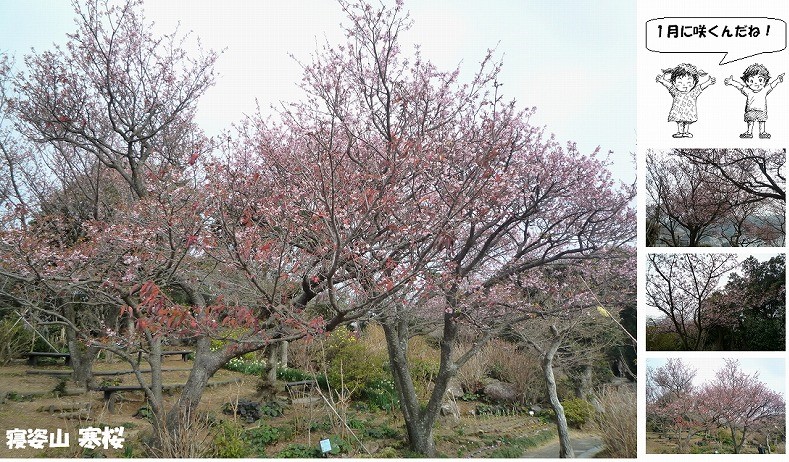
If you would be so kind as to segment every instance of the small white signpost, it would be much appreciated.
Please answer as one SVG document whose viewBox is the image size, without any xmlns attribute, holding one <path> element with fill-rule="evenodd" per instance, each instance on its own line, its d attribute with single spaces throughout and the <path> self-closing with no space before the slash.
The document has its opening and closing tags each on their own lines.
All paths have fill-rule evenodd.
<svg viewBox="0 0 789 462">
<path fill-rule="evenodd" d="M 329 439 L 322 439 L 324 440 L 320 440 L 320 446 L 321 450 L 324 455 L 332 450 L 331 443 Z"/>
</svg>

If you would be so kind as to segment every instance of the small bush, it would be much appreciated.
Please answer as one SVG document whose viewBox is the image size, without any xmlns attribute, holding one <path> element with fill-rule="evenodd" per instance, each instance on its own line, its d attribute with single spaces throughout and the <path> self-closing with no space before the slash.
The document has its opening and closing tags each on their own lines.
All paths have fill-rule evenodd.
<svg viewBox="0 0 789 462">
<path fill-rule="evenodd" d="M 390 379 L 380 379 L 368 383 L 364 390 L 363 397 L 371 407 L 387 411 L 391 411 L 398 406 L 399 400 L 393 381 Z"/>
<path fill-rule="evenodd" d="M 401 437 L 401 432 L 398 430 L 388 426 L 389 425 L 382 425 L 378 426 L 372 426 L 364 428 L 362 432 L 363 435 L 371 439 L 395 439 Z"/>
<path fill-rule="evenodd" d="M 402 458 L 401 454 L 394 447 L 388 446 L 378 451 L 375 455 L 374 454 L 375 458 Z"/>
<path fill-rule="evenodd" d="M 372 358 L 363 344 L 359 342 L 358 337 L 343 326 L 332 332 L 327 343 L 327 350 L 328 370 L 327 377 L 332 388 L 339 390 L 342 386 L 352 396 L 358 397 L 366 392 L 368 384 L 385 379 L 386 373 L 383 367 L 383 358 Z"/>
<path fill-rule="evenodd" d="M 5 366 L 12 360 L 18 357 L 23 353 L 29 350 L 33 341 L 33 335 L 29 330 L 24 327 L 24 323 L 18 318 L 14 319 L 10 317 L 0 320 L 0 366 Z"/>
<path fill-rule="evenodd" d="M 242 458 L 247 456 L 249 452 L 248 446 L 243 437 L 244 431 L 240 425 L 232 421 L 225 421 L 220 424 L 213 440 L 213 452 L 215 457 L 220 458 Z"/>
<path fill-rule="evenodd" d="M 321 457 L 322 454 L 320 448 L 316 446 L 310 446 L 294 443 L 287 446 L 276 454 L 276 458 L 301 458 L 301 459 Z"/>
<path fill-rule="evenodd" d="M 574 398 L 575 399 L 566 400 L 562 403 L 567 421 L 568 425 L 572 427 L 579 428 L 581 427 L 593 417 L 595 410 L 592 404 L 582 399 Z"/>
<path fill-rule="evenodd" d="M 293 434 L 292 429 L 286 428 L 272 427 L 265 424 L 261 424 L 257 427 L 248 429 L 243 433 L 242 438 L 247 444 L 252 452 L 258 456 L 265 456 L 265 447 L 276 443 L 281 440 L 290 438 Z"/>
<path fill-rule="evenodd" d="M 196 415 L 185 415 L 181 414 L 178 432 L 167 432 L 163 423 L 155 426 L 158 432 L 156 439 L 159 443 L 147 447 L 148 456 L 158 458 L 203 458 L 209 456 L 213 451 L 212 445 L 209 440 L 210 434 L 208 430 L 209 426 L 207 420 Z"/>
<path fill-rule="evenodd" d="M 260 403 L 255 401 L 243 400 L 244 399 L 233 402 L 225 403 L 222 407 L 222 413 L 228 415 L 241 418 L 248 423 L 251 423 L 259 419 L 263 414 Z"/>
</svg>

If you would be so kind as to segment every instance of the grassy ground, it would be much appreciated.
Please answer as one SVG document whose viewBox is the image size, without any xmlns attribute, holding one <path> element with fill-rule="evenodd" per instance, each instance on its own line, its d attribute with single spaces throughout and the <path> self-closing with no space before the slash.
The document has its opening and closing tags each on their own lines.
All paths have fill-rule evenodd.
<svg viewBox="0 0 789 462">
<path fill-rule="evenodd" d="M 647 432 L 646 445 L 646 454 L 675 454 L 679 453 L 679 447 L 675 439 L 670 435 L 662 434 L 651 432 Z M 700 437 L 693 437 L 689 444 L 689 450 L 684 452 L 695 454 L 730 454 L 734 452 L 730 443 L 723 441 L 707 440 Z M 758 446 L 751 444 L 746 444 L 741 451 L 742 454 L 758 454 Z M 780 443 L 771 448 L 773 454 L 780 454 L 786 452 L 785 443 Z"/>
<path fill-rule="evenodd" d="M 236 454 L 252 457 L 270 457 L 286 455 L 308 457 L 314 456 L 320 440 L 329 437 L 343 455 L 359 457 L 408 457 L 402 419 L 398 411 L 372 410 L 360 403 L 336 403 L 332 406 L 317 394 L 290 396 L 283 393 L 280 397 L 285 404 L 283 415 L 266 417 L 252 424 L 222 413 L 223 404 L 241 399 L 255 399 L 256 377 L 222 370 L 212 380 L 238 379 L 237 383 L 207 389 L 200 406 L 205 426 L 189 437 L 206 449 L 205 456 L 216 455 L 219 447 L 225 457 Z M 142 438 L 150 431 L 150 424 L 142 417 L 133 415 L 145 404 L 140 392 L 125 392 L 112 414 L 106 407 L 101 392 L 95 391 L 77 394 L 56 377 L 26 374 L 27 365 L 18 364 L 0 368 L 0 396 L 7 396 L 0 406 L 0 430 L 41 428 L 53 432 L 58 428 L 71 434 L 70 448 L 9 449 L 4 442 L 0 447 L 0 457 L 73 457 L 102 455 L 110 457 L 145 457 Z M 522 415 L 496 416 L 477 416 L 472 412 L 478 403 L 458 401 L 461 418 L 442 417 L 434 432 L 439 454 L 450 457 L 517 457 L 529 448 L 543 444 L 555 437 L 555 425 L 541 419 Z M 123 449 L 86 451 L 76 444 L 78 429 L 89 427 L 124 426 L 126 442 Z M 164 383 L 184 383 L 191 362 L 183 363 L 178 357 L 168 357 L 164 367 L 178 370 L 165 372 Z M 79 408 L 89 406 L 90 411 L 70 419 L 63 418 L 55 407 Z M 109 364 L 99 361 L 95 371 L 118 370 L 128 368 L 120 363 Z M 124 375 L 107 379 L 120 379 L 123 384 L 136 384 L 134 376 Z M 64 366 L 49 365 L 37 369 L 68 370 Z M 172 400 L 177 399 L 177 392 L 166 398 Z"/>
</svg>

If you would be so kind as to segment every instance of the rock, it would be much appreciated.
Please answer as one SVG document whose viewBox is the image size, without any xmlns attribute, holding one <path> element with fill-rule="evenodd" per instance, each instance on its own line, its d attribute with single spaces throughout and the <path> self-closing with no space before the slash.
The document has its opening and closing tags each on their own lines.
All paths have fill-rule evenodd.
<svg viewBox="0 0 789 462">
<path fill-rule="evenodd" d="M 440 411 L 441 416 L 451 417 L 455 420 L 460 420 L 460 412 L 457 405 L 454 401 L 447 401 L 442 404 Z"/>
<path fill-rule="evenodd" d="M 378 452 L 381 448 L 381 443 L 374 441 L 369 441 L 364 443 L 365 447 L 370 454 L 372 455 Z"/>
<path fill-rule="evenodd" d="M 452 398 L 456 399 L 460 398 L 464 396 L 464 391 L 459 379 L 453 377 L 449 379 L 447 387 L 446 394 L 451 395 Z"/>
<path fill-rule="evenodd" d="M 516 401 L 517 397 L 517 391 L 514 385 L 505 382 L 498 381 L 485 385 L 484 394 L 489 400 L 494 401 L 511 403 Z"/>
</svg>

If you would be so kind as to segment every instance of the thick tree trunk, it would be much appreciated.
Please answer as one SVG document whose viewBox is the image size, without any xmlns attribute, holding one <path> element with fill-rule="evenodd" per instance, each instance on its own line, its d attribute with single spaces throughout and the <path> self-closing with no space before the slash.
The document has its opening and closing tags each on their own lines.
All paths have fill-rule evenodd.
<svg viewBox="0 0 789 462">
<path fill-rule="evenodd" d="M 71 366 L 73 371 L 72 375 L 72 379 L 77 385 L 86 389 L 91 389 L 94 384 L 92 370 L 93 364 L 98 353 L 99 349 L 95 347 L 88 347 L 77 338 L 77 332 L 68 326 L 65 330 L 65 334 L 70 355 Z M 71 324 L 77 326 L 76 311 L 74 305 L 71 303 L 64 304 L 64 314 Z"/>
<path fill-rule="evenodd" d="M 574 379 L 574 393 L 576 398 L 586 400 L 591 393 L 592 374 L 593 370 L 592 365 L 586 364 L 578 368 L 577 376 Z"/>
<path fill-rule="evenodd" d="M 182 390 L 178 399 L 171 409 L 167 412 L 165 420 L 166 424 L 166 431 L 172 435 L 178 434 L 182 429 L 184 425 L 190 422 L 199 403 L 209 380 L 219 369 L 225 361 L 216 353 L 210 351 L 210 337 L 201 337 L 197 340 L 194 363 L 188 379 Z"/>
<path fill-rule="evenodd" d="M 442 402 L 450 380 L 455 374 L 458 367 L 452 359 L 453 346 L 457 336 L 457 324 L 452 314 L 445 314 L 443 334 L 440 344 L 441 354 L 439 371 L 434 380 L 433 388 L 429 400 L 424 406 L 419 402 L 411 375 L 407 358 L 409 333 L 407 322 L 403 320 L 390 319 L 382 321 L 387 344 L 387 348 L 395 386 L 400 402 L 401 411 L 404 417 L 409 446 L 412 451 L 430 457 L 435 457 L 435 446 L 433 434 L 433 427 L 440 412 Z"/>
<path fill-rule="evenodd" d="M 413 451 L 428 457 L 435 457 L 435 448 L 432 429 L 435 417 L 431 418 L 427 412 L 427 408 L 421 408 L 410 373 L 407 360 L 408 342 L 408 327 L 405 321 L 386 320 L 383 325 L 387 343 L 387 348 L 395 386 L 399 400 L 400 408 L 404 418 L 409 447 Z"/>
<path fill-rule="evenodd" d="M 92 368 L 98 353 L 99 349 L 95 347 L 87 347 L 75 338 L 68 340 L 68 346 L 70 354 L 70 358 L 71 366 L 73 371 L 72 375 L 72 379 L 78 386 L 83 387 L 88 390 L 94 387 L 94 377 L 92 372 Z"/>
</svg>

